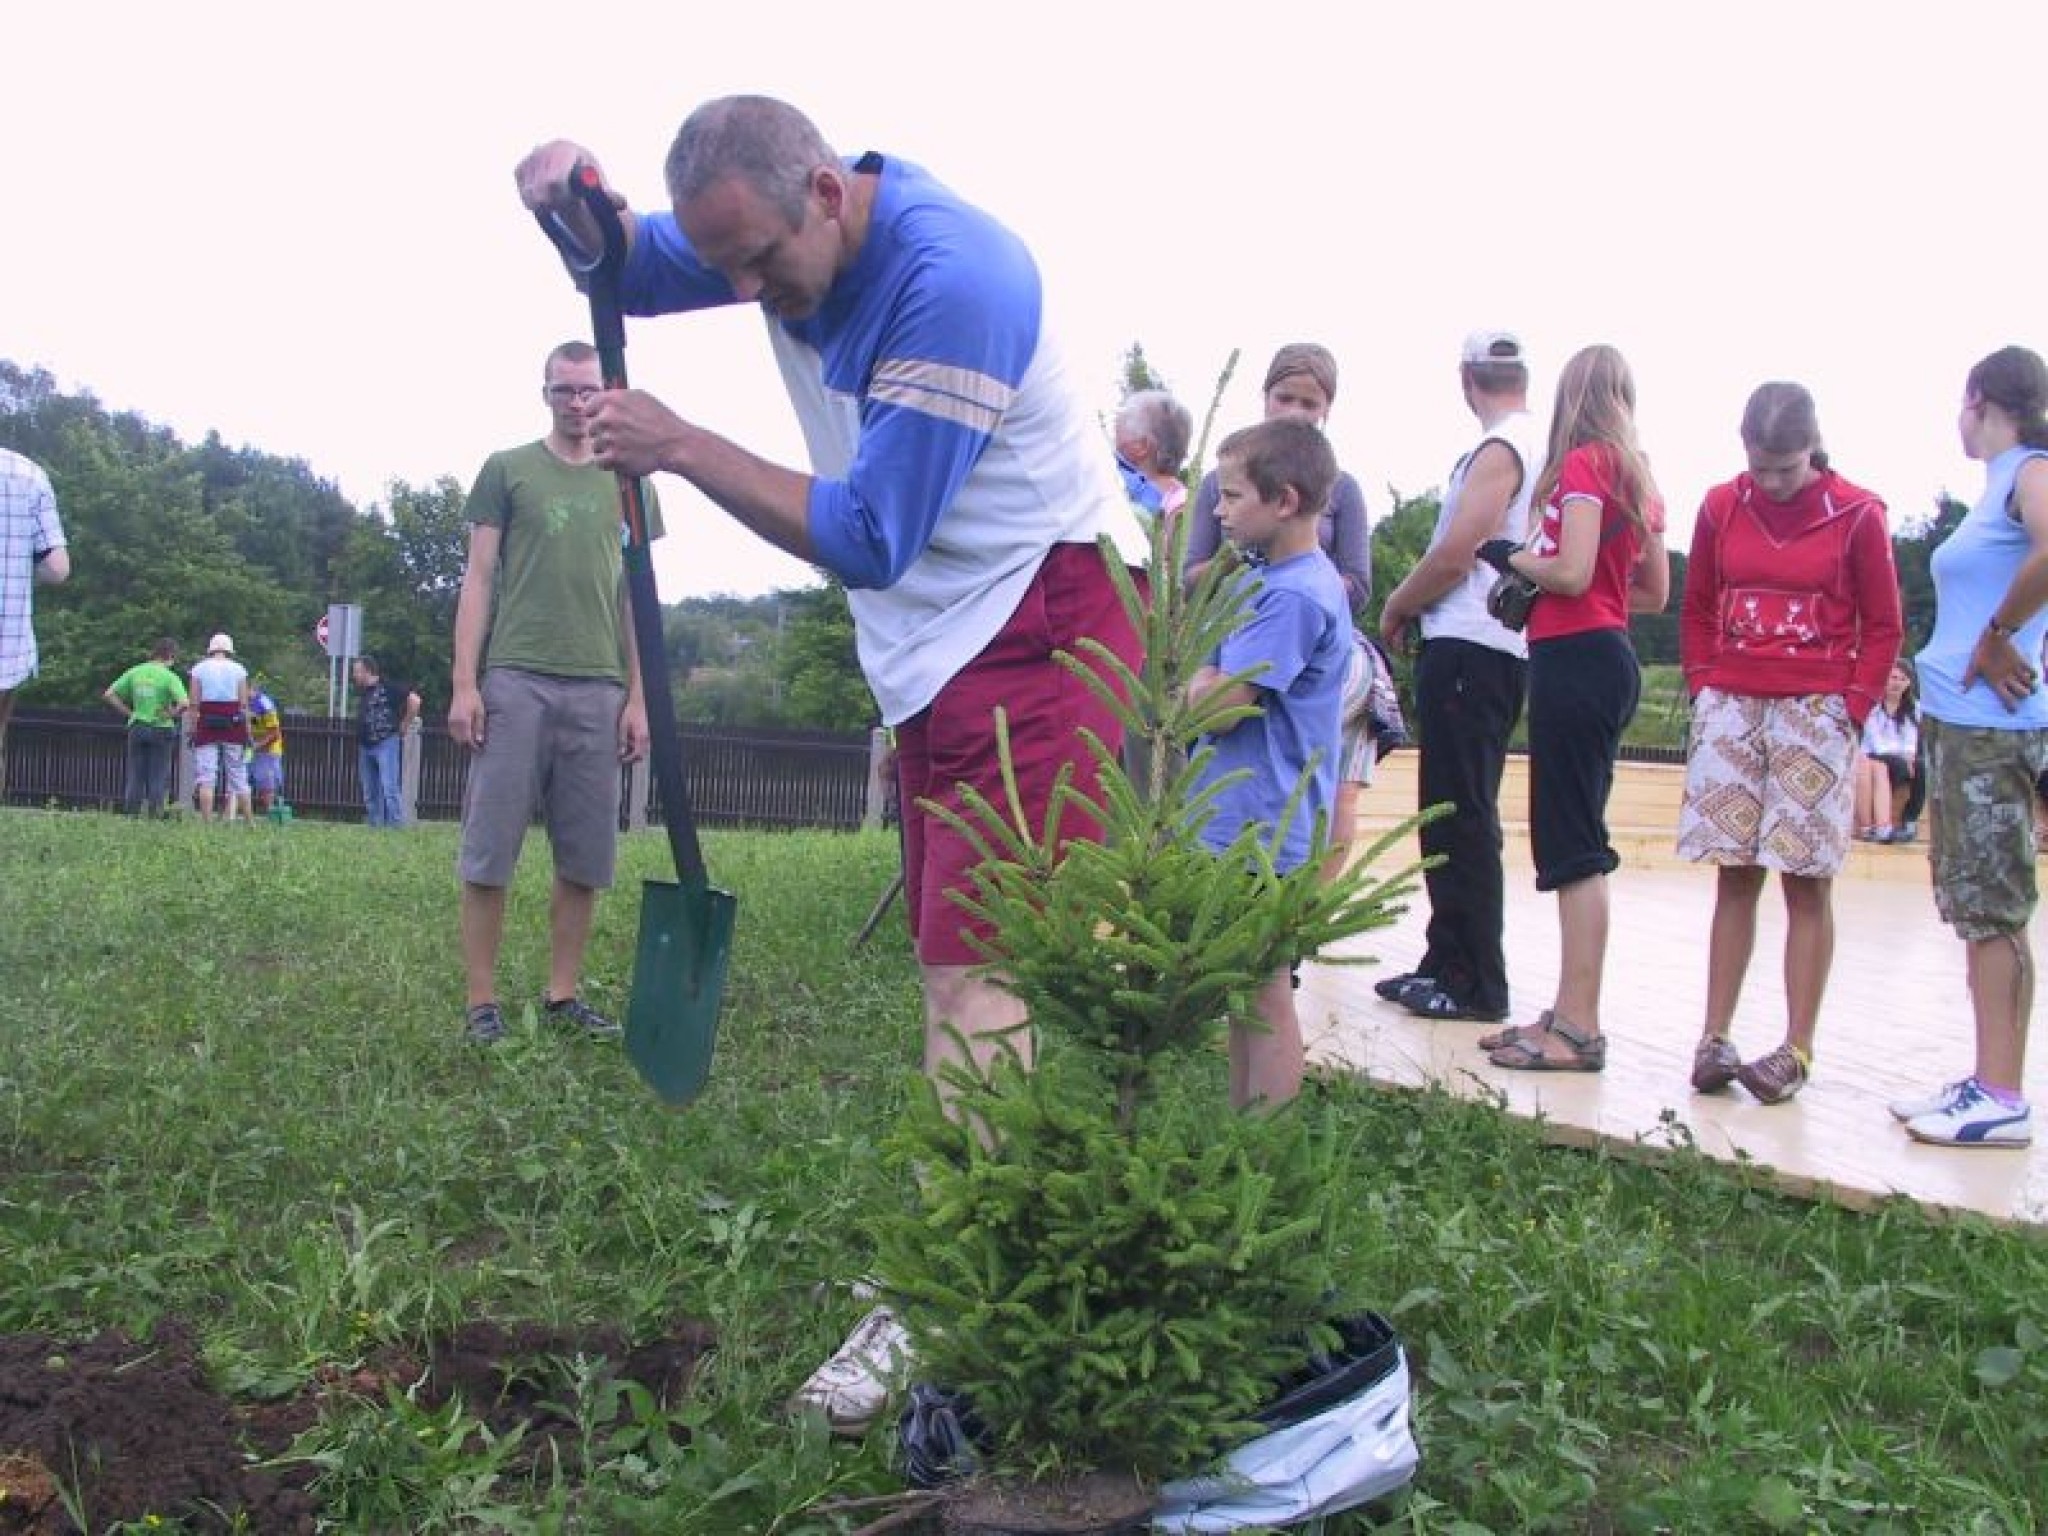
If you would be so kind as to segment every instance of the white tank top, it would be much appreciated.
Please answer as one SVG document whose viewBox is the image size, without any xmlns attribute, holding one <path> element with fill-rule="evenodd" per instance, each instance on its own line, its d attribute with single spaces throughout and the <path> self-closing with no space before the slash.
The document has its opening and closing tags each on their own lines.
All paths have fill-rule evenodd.
<svg viewBox="0 0 2048 1536">
<path fill-rule="evenodd" d="M 1445 491 L 1432 540 L 1432 548 L 1443 539 L 1455 513 L 1468 470 L 1482 449 L 1493 440 L 1505 444 L 1522 463 L 1522 480 L 1517 493 L 1504 512 L 1500 526 L 1489 535 L 1521 540 L 1526 537 L 1531 496 L 1544 467 L 1545 449 L 1536 419 L 1526 410 L 1513 412 L 1492 426 L 1454 468 Z M 1497 575 L 1492 568 L 1474 560 L 1464 579 L 1420 615 L 1424 640 L 1450 638 L 1465 640 L 1519 657 L 1527 657 L 1527 637 L 1498 623 L 1486 610 L 1485 599 Z"/>
</svg>

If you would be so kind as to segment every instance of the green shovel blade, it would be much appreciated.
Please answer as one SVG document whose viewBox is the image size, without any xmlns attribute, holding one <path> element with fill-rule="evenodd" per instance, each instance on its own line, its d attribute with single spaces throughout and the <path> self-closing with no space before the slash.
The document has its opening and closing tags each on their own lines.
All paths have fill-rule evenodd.
<svg viewBox="0 0 2048 1536">
<path fill-rule="evenodd" d="M 664 1103 L 686 1105 L 701 1093 L 709 1077 L 738 904 L 732 895 L 700 885 L 645 881 L 632 989 L 624 1037 L 626 1056 Z"/>
</svg>

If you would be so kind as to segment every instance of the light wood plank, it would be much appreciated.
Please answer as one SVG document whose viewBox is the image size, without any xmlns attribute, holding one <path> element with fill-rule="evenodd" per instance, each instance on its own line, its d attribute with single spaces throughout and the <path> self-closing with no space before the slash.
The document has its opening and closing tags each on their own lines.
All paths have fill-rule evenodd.
<svg viewBox="0 0 2048 1536">
<path fill-rule="evenodd" d="M 1601 1075 L 1530 1073 L 1493 1068 L 1474 1044 L 1486 1026 L 1423 1021 L 1373 995 L 1373 980 L 1409 968 L 1420 955 L 1428 905 L 1421 892 L 1394 926 L 1356 939 L 1345 953 L 1378 957 L 1378 965 L 1305 967 L 1301 1014 L 1312 1061 L 1403 1088 L 1435 1083 L 1466 1097 L 1503 1098 L 1509 1113 L 1543 1118 L 1557 1140 L 1651 1153 L 1689 1135 L 1706 1155 L 1731 1161 L 1746 1155 L 1787 1192 L 1828 1197 L 1859 1207 L 1899 1194 L 1941 1212 L 1972 1211 L 2002 1222 L 2048 1227 L 2048 1150 L 1964 1150 L 1923 1146 L 1909 1139 L 1885 1108 L 1890 1099 L 1924 1092 L 1969 1070 L 1972 1035 L 1962 946 L 1938 920 L 1928 886 L 1924 848 L 1860 848 L 1835 890 L 1837 950 L 1818 1035 L 1814 1080 L 1795 1101 L 1774 1108 L 1759 1105 L 1736 1086 L 1714 1097 L 1693 1094 L 1687 1081 L 1704 1005 L 1705 947 L 1714 883 L 1712 871 L 1677 861 L 1667 830 L 1635 829 L 1616 838 L 1626 863 L 1612 879 L 1613 920 L 1603 1002 L 1610 1063 Z M 1553 996 L 1558 966 L 1555 900 L 1535 892 L 1524 838 L 1518 825 L 1509 833 L 1507 945 L 1517 1021 L 1531 1019 Z M 1782 912 L 1774 881 L 1761 910 L 1756 950 L 1736 1019 L 1735 1041 L 1747 1059 L 1783 1039 Z M 1388 776 L 1368 791 L 1367 820 L 1388 820 L 1413 803 L 1412 777 L 1398 790 Z M 2037 1048 L 2027 1073 L 2029 1099 L 2048 1109 L 2048 1068 Z M 1400 851 L 1377 866 L 1386 875 L 1400 866 Z"/>
</svg>

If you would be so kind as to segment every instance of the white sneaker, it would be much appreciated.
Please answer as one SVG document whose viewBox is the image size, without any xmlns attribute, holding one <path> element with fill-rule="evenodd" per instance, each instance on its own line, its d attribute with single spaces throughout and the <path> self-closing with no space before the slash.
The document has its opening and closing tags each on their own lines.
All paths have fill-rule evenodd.
<svg viewBox="0 0 2048 1536">
<path fill-rule="evenodd" d="M 907 1375 L 911 1360 L 907 1331 L 890 1308 L 878 1305 L 854 1328 L 840 1348 L 799 1387 L 788 1402 L 793 1411 L 808 1409 L 820 1410 L 833 1434 L 854 1437 L 864 1434 L 885 1409 L 892 1389 Z"/>
<path fill-rule="evenodd" d="M 1946 1084 L 1934 1093 L 1913 1098 L 1890 1101 L 1889 1111 L 1899 1122 L 1905 1122 L 1927 1115 L 1939 1113 L 1950 1107 L 1960 1093 L 1967 1079 Z"/>
<path fill-rule="evenodd" d="M 1946 1108 L 1908 1120 L 1905 1128 L 1914 1139 L 1933 1144 L 1966 1147 L 2024 1148 L 2031 1144 L 2031 1114 L 2028 1104 L 2007 1105 L 1990 1096 L 1973 1079 L 1961 1084 L 1955 1097 Z"/>
</svg>

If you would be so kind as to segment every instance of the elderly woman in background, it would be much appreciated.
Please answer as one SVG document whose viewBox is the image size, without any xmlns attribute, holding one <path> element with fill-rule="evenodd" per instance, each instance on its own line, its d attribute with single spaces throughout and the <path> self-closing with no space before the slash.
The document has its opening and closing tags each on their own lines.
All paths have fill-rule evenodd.
<svg viewBox="0 0 2048 1536">
<path fill-rule="evenodd" d="M 1912 1137 L 1925 1143 L 1972 1148 L 2021 1148 L 2031 1142 L 2031 1113 L 2023 1085 L 2027 1033 L 2036 988 L 2029 925 L 2038 898 L 2031 816 L 2035 781 L 2048 767 L 2048 695 L 2042 691 L 2039 663 L 2048 629 L 2048 367 L 2037 353 L 2013 345 L 1987 356 L 1968 373 L 1958 426 L 1964 451 L 1986 465 L 1985 487 L 1977 503 L 1931 557 L 1937 620 L 1917 663 L 1932 830 L 1931 855 L 1935 900 L 1941 916 L 1963 941 L 1976 1040 L 1973 1073 L 1924 1097 L 1897 1101 L 1890 1108 Z"/>
<path fill-rule="evenodd" d="M 1166 390 L 1152 389 L 1133 392 L 1124 401 L 1114 420 L 1114 445 L 1121 464 L 1138 476 L 1157 496 L 1159 515 L 1171 518 L 1188 500 L 1188 489 L 1181 477 L 1192 440 L 1192 414 Z"/>
</svg>

